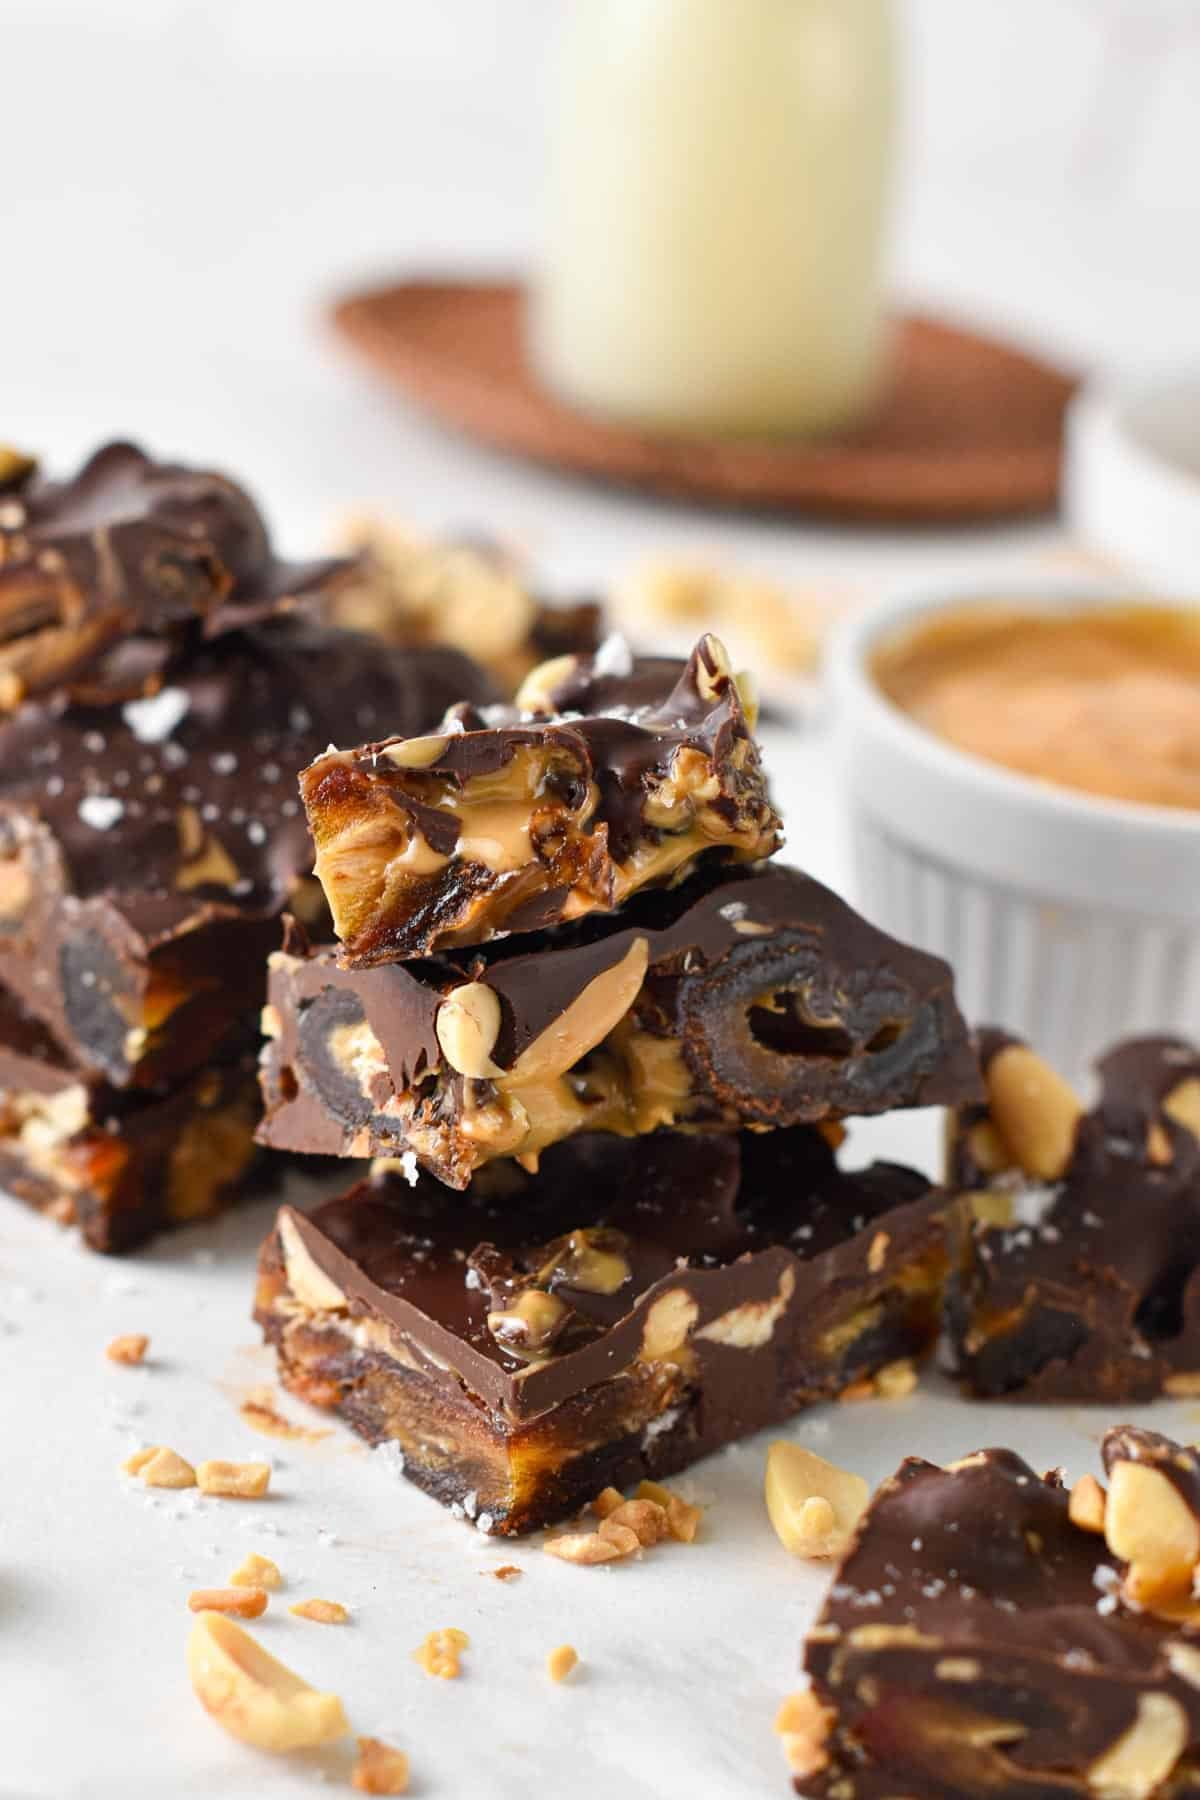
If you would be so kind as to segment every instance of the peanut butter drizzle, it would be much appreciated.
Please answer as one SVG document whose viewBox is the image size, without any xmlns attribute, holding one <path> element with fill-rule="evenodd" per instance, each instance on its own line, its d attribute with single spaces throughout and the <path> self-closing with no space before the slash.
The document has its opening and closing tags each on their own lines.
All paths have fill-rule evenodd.
<svg viewBox="0 0 1200 1800">
<path fill-rule="evenodd" d="M 896 705 L 936 735 L 962 749 L 1029 776 L 1094 795 L 1144 804 L 1200 811 L 1200 611 L 1133 604 L 1114 608 L 1089 607 L 1062 614 L 1037 614 L 1013 608 L 966 606 L 884 644 L 874 659 L 873 672 L 881 689 Z"/>
</svg>

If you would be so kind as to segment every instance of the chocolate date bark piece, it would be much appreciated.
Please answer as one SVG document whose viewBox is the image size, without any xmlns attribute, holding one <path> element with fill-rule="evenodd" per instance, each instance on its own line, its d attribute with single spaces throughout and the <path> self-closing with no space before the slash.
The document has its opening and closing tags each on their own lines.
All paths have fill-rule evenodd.
<svg viewBox="0 0 1200 1800">
<path fill-rule="evenodd" d="M 1009 1800 L 1069 1800 L 1069 1796 L 1150 1800 L 1200 1792 L 1200 1657 L 1191 1626 L 1130 1605 L 1123 1594 L 1128 1565 L 1101 1532 L 1073 1521 L 1074 1501 L 1057 1473 L 1041 1478 L 1011 1451 L 990 1448 L 943 1468 L 912 1457 L 877 1491 L 804 1648 L 811 1688 L 782 1724 L 798 1791 L 819 1800 L 879 1800 L 898 1795 L 974 1800 L 985 1793 Z M 1107 1440 L 1114 1459 L 1129 1450 L 1127 1427 Z"/>
<path fill-rule="evenodd" d="M 345 560 L 290 565 L 275 556 L 263 518 L 247 492 L 224 474 L 154 460 L 133 444 L 113 442 L 96 451 L 69 479 L 39 478 L 32 467 L 7 487 L 0 503 L 0 708 L 11 709 L 26 697 L 64 684 L 81 683 L 93 699 L 136 695 L 148 674 L 157 674 L 155 658 L 124 654 L 127 639 L 159 639 L 198 622 L 211 634 L 328 594 L 351 570 Z"/>
<path fill-rule="evenodd" d="M 317 849 L 315 871 L 325 891 L 347 966 L 367 967 L 616 910 L 640 889 L 681 879 L 701 858 L 756 860 L 772 855 L 782 840 L 746 712 L 723 648 L 709 636 L 698 645 L 678 683 L 651 705 L 620 705 L 615 698 L 602 714 L 537 716 L 532 692 L 542 690 L 536 670 L 522 690 L 520 712 L 489 717 L 459 708 L 431 736 L 388 738 L 351 751 L 330 750 L 302 772 L 301 791 Z"/>
<path fill-rule="evenodd" d="M 507 1162 L 491 1165 L 453 1208 L 431 1178 L 385 1171 L 307 1216 L 285 1206 L 261 1254 L 256 1317 L 278 1353 L 280 1377 L 295 1393 L 340 1413 L 368 1441 L 398 1448 L 406 1477 L 489 1532 L 515 1535 L 565 1517 L 606 1487 L 669 1475 L 725 1444 L 927 1349 L 936 1337 L 947 1251 L 943 1197 L 914 1172 L 887 1165 L 843 1175 L 819 1130 L 788 1132 L 787 1156 L 744 1165 L 738 1136 L 698 1140 L 665 1133 L 633 1144 L 607 1136 L 581 1137 L 550 1151 L 536 1177 Z"/>
<path fill-rule="evenodd" d="M 1185 1041 L 1161 1037 L 1129 1040 L 1112 1050 L 1099 1065 L 1100 1098 L 1090 1111 L 1029 1047 L 994 1031 L 980 1037 L 987 1103 L 960 1109 L 951 1134 L 949 1181 L 970 1196 L 972 1211 L 961 1274 L 951 1288 L 949 1316 L 962 1374 L 974 1394 L 1034 1400 L 1147 1400 L 1157 1395 L 1200 1393 L 1200 1050 Z"/>
<path fill-rule="evenodd" d="M 603 632 L 602 608 L 594 601 L 554 604 L 532 590 L 517 559 L 499 542 L 459 533 L 438 541 L 376 516 L 365 514 L 346 520 L 336 546 L 353 556 L 352 575 L 331 594 L 327 616 L 348 628 L 372 633 L 390 644 L 409 646 L 436 643 L 458 648 L 485 666 L 505 695 L 511 695 L 532 667 L 548 659 L 571 655 L 585 657 L 599 648 Z"/>
<path fill-rule="evenodd" d="M 228 1051 L 223 1060 L 171 1088 L 150 1095 L 116 1091 L 102 1079 L 73 1067 L 44 1026 L 23 1010 L 11 995 L 0 991 L 0 1188 L 65 1225 L 77 1226 L 89 1247 L 106 1252 L 127 1251 L 164 1229 L 213 1215 L 244 1195 L 259 1164 L 253 1137 L 257 1113 L 252 1050 Z"/>
<path fill-rule="evenodd" d="M 716 1132 L 747 1125 L 761 1130 L 923 1104 L 956 1104 L 979 1093 L 978 1074 L 945 963 L 887 939 L 826 888 L 798 871 L 773 864 L 702 872 L 685 885 L 640 895 L 616 917 L 592 917 L 532 947 L 524 936 L 431 959 L 364 970 L 340 968 L 329 949 L 272 956 L 263 1069 L 263 1141 L 278 1148 L 352 1156 L 412 1154 L 440 1180 L 463 1189 L 475 1170 L 498 1156 L 517 1157 L 533 1168 L 546 1146 L 584 1130 L 636 1136 L 664 1126 Z"/>
<path fill-rule="evenodd" d="M 154 1085 L 202 1064 L 231 1027 L 255 1015 L 265 991 L 265 955 L 279 940 L 278 916 L 285 905 L 321 916 L 320 894 L 310 879 L 311 844 L 291 782 L 293 771 L 333 736 L 406 714 L 415 723 L 429 720 L 464 681 L 487 693 L 484 677 L 456 652 L 390 652 L 357 636 L 289 619 L 268 622 L 192 649 L 170 668 L 158 693 L 116 706 L 85 706 L 60 693 L 26 703 L 0 725 L 0 976 L 77 1060 L 115 1084 Z"/>
</svg>

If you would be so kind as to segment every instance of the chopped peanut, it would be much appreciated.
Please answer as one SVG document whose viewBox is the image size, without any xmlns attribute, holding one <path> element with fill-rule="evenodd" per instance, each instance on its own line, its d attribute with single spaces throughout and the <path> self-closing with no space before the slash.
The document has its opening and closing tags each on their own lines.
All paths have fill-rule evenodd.
<svg viewBox="0 0 1200 1800">
<path fill-rule="evenodd" d="M 510 1564 L 503 1564 L 489 1570 L 481 1572 L 490 1574 L 496 1579 L 502 1582 L 507 1582 L 520 1577 L 523 1572 L 519 1566 Z"/>
<path fill-rule="evenodd" d="M 146 1486 L 174 1489 L 190 1488 L 197 1484 L 197 1475 L 191 1464 L 170 1448 L 158 1446 L 152 1446 L 132 1454 L 122 1466 L 126 1474 L 139 1475 Z"/>
<path fill-rule="evenodd" d="M 651 1500 L 664 1509 L 670 1534 L 676 1541 L 690 1543 L 695 1540 L 702 1514 L 699 1508 L 685 1501 L 678 1495 L 659 1483 L 643 1480 L 636 1489 L 636 1498 Z"/>
<path fill-rule="evenodd" d="M 608 1486 L 599 1493 L 591 1504 L 591 1510 L 602 1519 L 607 1517 L 618 1507 L 624 1503 L 624 1497 L 619 1490 L 612 1486 Z"/>
<path fill-rule="evenodd" d="M 375 1738 L 358 1737 L 358 1756 L 352 1771 L 351 1782 L 356 1791 L 377 1796 L 394 1796 L 403 1794 L 408 1790 L 409 1776 L 408 1756 Z"/>
<path fill-rule="evenodd" d="M 769 1447 L 765 1473 L 765 1500 L 772 1525 L 784 1546 L 794 1554 L 817 1559 L 838 1556 L 846 1548 L 868 1503 L 869 1489 L 866 1480 L 828 1462 L 796 1444 L 779 1439 Z"/>
<path fill-rule="evenodd" d="M 1200 1522 L 1166 1474 L 1148 1463 L 1121 1460 L 1111 1465 L 1104 1519 L 1105 1540 L 1112 1554 L 1128 1564 L 1123 1591 L 1135 1605 L 1150 1608 L 1190 1593 L 1195 1569 L 1200 1560 Z"/>
<path fill-rule="evenodd" d="M 340 1603 L 318 1598 L 313 1598 L 292 1604 L 288 1610 L 292 1615 L 325 1624 L 343 1624 L 349 1621 L 350 1615 L 348 1609 Z"/>
<path fill-rule="evenodd" d="M 1099 1482 L 1090 1474 L 1082 1477 L 1073 1485 L 1069 1496 L 1068 1515 L 1071 1522 L 1084 1531 L 1103 1534 L 1105 1526 L 1106 1495 Z"/>
<path fill-rule="evenodd" d="M 624 1527 L 616 1527 L 618 1535 L 624 1533 L 630 1541 L 628 1549 L 620 1547 L 598 1532 L 585 1532 L 567 1533 L 544 1540 L 543 1551 L 563 1561 L 584 1565 L 598 1564 L 618 1559 L 638 1547 L 636 1535 Z"/>
<path fill-rule="evenodd" d="M 261 1498 L 268 1490 L 270 1479 L 270 1465 L 262 1462 L 237 1463 L 220 1460 L 207 1460 L 197 1466 L 196 1478 L 201 1491 L 210 1495 L 248 1499 Z"/>
<path fill-rule="evenodd" d="M 458 1628 L 445 1628 L 430 1632 L 417 1650 L 413 1652 L 414 1659 L 432 1676 L 444 1679 L 454 1679 L 460 1675 L 459 1652 L 469 1647 L 469 1636 Z"/>
<path fill-rule="evenodd" d="M 107 1346 L 105 1354 L 109 1361 L 128 1366 L 135 1366 L 142 1363 L 150 1342 L 149 1336 L 143 1334 L 121 1334 L 111 1340 Z"/>
<path fill-rule="evenodd" d="M 267 1652 L 234 1621 L 212 1610 L 200 1613 L 188 1642 L 187 1659 L 193 1690 L 212 1718 L 234 1737 L 257 1748 L 276 1753 L 316 1747 L 339 1739 L 349 1730 L 340 1699 L 334 1694 L 317 1692 Z"/>
<path fill-rule="evenodd" d="M 651 1547 L 669 1534 L 666 1509 L 650 1499 L 641 1498 L 623 1502 L 602 1520 L 600 1533 L 614 1542 L 613 1533 L 615 1527 L 626 1527 L 633 1531 L 640 1547 Z"/>
<path fill-rule="evenodd" d="M 546 1665 L 548 1675 L 553 1682 L 558 1683 L 564 1680 L 576 1666 L 579 1660 L 577 1651 L 571 1645 L 560 1645 L 548 1655 Z"/>
<path fill-rule="evenodd" d="M 260 1587 L 273 1592 L 282 1585 L 282 1573 L 273 1560 L 251 1552 L 229 1579 L 232 1586 Z"/>
<path fill-rule="evenodd" d="M 781 1738 L 783 1751 L 790 1771 L 797 1780 L 811 1779 L 828 1765 L 829 1758 L 826 1746 L 834 1716 L 830 1709 L 823 1707 L 811 1691 L 803 1690 L 789 1695 L 781 1705 L 775 1720 L 775 1729 Z"/>
<path fill-rule="evenodd" d="M 188 1596 L 188 1607 L 193 1612 L 214 1611 L 249 1619 L 257 1618 L 265 1611 L 268 1601 L 267 1590 L 257 1586 L 235 1586 L 223 1589 L 205 1589 L 195 1590 Z"/>
<path fill-rule="evenodd" d="M 610 1518 L 601 1522 L 596 1535 L 603 1542 L 611 1545 L 621 1558 L 638 1552 L 641 1547 L 641 1541 L 632 1527 Z"/>
</svg>

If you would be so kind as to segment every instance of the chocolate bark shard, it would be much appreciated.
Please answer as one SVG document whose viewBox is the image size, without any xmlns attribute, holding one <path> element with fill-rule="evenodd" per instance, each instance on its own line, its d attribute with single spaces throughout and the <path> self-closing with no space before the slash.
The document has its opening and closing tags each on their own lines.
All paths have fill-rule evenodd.
<svg viewBox="0 0 1200 1800">
<path fill-rule="evenodd" d="M 151 1095 L 116 1091 L 102 1078 L 73 1067 L 47 1029 L 21 1007 L 12 995 L 0 989 L 0 1188 L 64 1224 L 77 1225 L 90 1248 L 113 1253 L 132 1248 L 164 1228 L 191 1222 L 223 1209 L 246 1192 L 256 1165 L 254 1066 L 251 1047 L 227 1047 L 222 1058 L 199 1074 Z"/>
<path fill-rule="evenodd" d="M 278 916 L 284 905 L 322 907 L 309 873 L 312 850 L 290 773 L 334 735 L 406 714 L 417 727 L 466 681 L 484 696 L 489 690 L 481 673 L 455 652 L 390 652 L 357 636 L 290 620 L 272 621 L 191 649 L 167 667 L 159 692 L 116 706 L 82 705 L 61 692 L 26 704 L 0 724 L 0 975 L 81 1063 L 102 1071 L 113 1084 L 153 1084 L 201 1064 L 231 1026 L 255 1013 L 264 994 L 266 953 L 278 940 Z"/>
<path fill-rule="evenodd" d="M 614 917 L 592 917 L 531 949 L 526 938 L 372 970 L 340 969 L 330 950 L 272 957 L 268 1029 L 275 1035 L 263 1058 L 264 1141 L 278 1148 L 342 1155 L 399 1155 L 409 1151 L 449 1186 L 465 1187 L 473 1171 L 498 1156 L 536 1157 L 548 1144 L 587 1129 L 635 1136 L 664 1125 L 711 1132 L 747 1125 L 763 1129 L 918 1105 L 959 1102 L 979 1092 L 978 1074 L 945 963 L 880 934 L 827 888 L 796 870 L 774 865 L 702 872 L 683 885 L 639 896 Z"/>
<path fill-rule="evenodd" d="M 1200 1741 L 1200 1663 L 1190 1630 L 1125 1606 L 1120 1595 L 1123 1567 L 1099 1534 L 1071 1523 L 1069 1495 L 1057 1473 L 1041 1478 L 1010 1450 L 982 1450 L 945 1469 L 912 1457 L 879 1489 L 840 1568 L 804 1654 L 816 1706 L 808 1708 L 808 1739 L 798 1746 L 797 1791 L 824 1800 L 879 1800 L 902 1793 L 948 1799 L 1119 1794 L 1140 1799 L 1193 1792 Z"/>
<path fill-rule="evenodd" d="M 502 1162 L 485 1171 L 452 1209 L 432 1179 L 384 1172 L 306 1217 L 285 1207 L 261 1257 L 257 1317 L 279 1352 L 281 1378 L 298 1393 L 337 1410 L 368 1440 L 398 1444 L 408 1476 L 446 1503 L 472 1506 L 494 1531 L 521 1533 L 567 1515 L 606 1486 L 675 1472 L 696 1458 L 931 1345 L 938 1330 L 939 1291 L 947 1265 L 943 1198 L 914 1172 L 888 1166 L 843 1175 L 820 1131 L 787 1132 L 787 1157 L 743 1168 L 741 1140 L 728 1136 L 701 1141 L 664 1133 L 633 1144 L 605 1136 L 578 1138 L 549 1152 L 537 1177 Z"/>
<path fill-rule="evenodd" d="M 475 535 L 457 534 L 434 541 L 400 524 L 366 514 L 348 520 L 339 534 L 338 547 L 354 556 L 353 574 L 332 596 L 327 616 L 349 628 L 372 633 L 390 644 L 413 646 L 435 643 L 457 647 L 486 667 L 504 694 L 511 695 L 533 666 L 562 657 L 585 658 L 598 649 L 603 635 L 603 608 L 593 600 L 559 604 L 543 599 L 529 587 L 521 564 L 502 543 Z"/>
<path fill-rule="evenodd" d="M 460 708 L 435 733 L 416 739 L 397 737 L 318 757 L 301 775 L 301 791 L 317 848 L 315 872 L 324 887 L 347 966 L 369 966 L 555 925 L 594 912 L 613 912 L 640 889 L 678 880 L 701 859 L 759 860 L 779 848 L 780 830 L 739 693 L 721 646 L 702 639 L 678 682 L 653 705 L 611 703 L 602 715 L 538 717 L 532 710 L 491 715 Z"/>
<path fill-rule="evenodd" d="M 133 444 L 112 442 L 94 453 L 70 479 L 40 479 L 32 468 L 7 488 L 0 510 L 0 707 L 11 708 L 26 696 L 80 681 L 94 698 L 135 695 L 156 668 L 153 653 L 129 655 L 129 640 L 161 640 L 199 622 L 207 633 L 219 632 L 329 593 L 351 568 L 344 559 L 293 565 L 275 556 L 262 516 L 246 491 L 223 474 L 154 460 Z"/>
<path fill-rule="evenodd" d="M 1159 1037 L 1128 1040 L 1102 1059 L 1100 1101 L 1056 1133 L 1023 1113 L 997 1085 L 1002 1055 L 1031 1054 L 1007 1035 L 986 1034 L 982 1040 L 990 1103 L 960 1110 L 952 1134 L 948 1179 L 970 1196 L 974 1212 L 963 1269 L 952 1288 L 949 1317 L 962 1373 L 973 1393 L 1033 1400 L 1147 1400 L 1161 1393 L 1200 1393 L 1200 1050 L 1183 1040 Z M 1031 1142 L 1061 1146 L 1050 1176 L 1029 1172 Z"/>
</svg>

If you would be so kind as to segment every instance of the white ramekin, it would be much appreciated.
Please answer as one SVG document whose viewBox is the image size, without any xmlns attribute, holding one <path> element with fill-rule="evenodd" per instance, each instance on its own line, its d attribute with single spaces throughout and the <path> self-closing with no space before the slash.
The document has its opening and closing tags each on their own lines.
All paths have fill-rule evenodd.
<svg viewBox="0 0 1200 1800">
<path fill-rule="evenodd" d="M 859 908 L 883 929 L 947 958 L 955 970 L 960 1001 L 969 1021 L 1001 1025 L 1026 1037 L 1067 1074 L 1083 1081 L 1096 1055 L 1122 1035 L 1161 1031 L 1200 1036 L 1200 815 L 1097 799 L 1033 780 L 949 746 L 908 718 L 883 695 L 870 675 L 870 657 L 887 635 L 964 603 L 1066 610 L 1082 605 L 1127 604 L 1130 597 L 1079 585 L 1046 587 L 1008 580 L 985 591 L 893 598 L 845 621 L 830 651 L 838 754 L 846 792 Z"/>
</svg>

